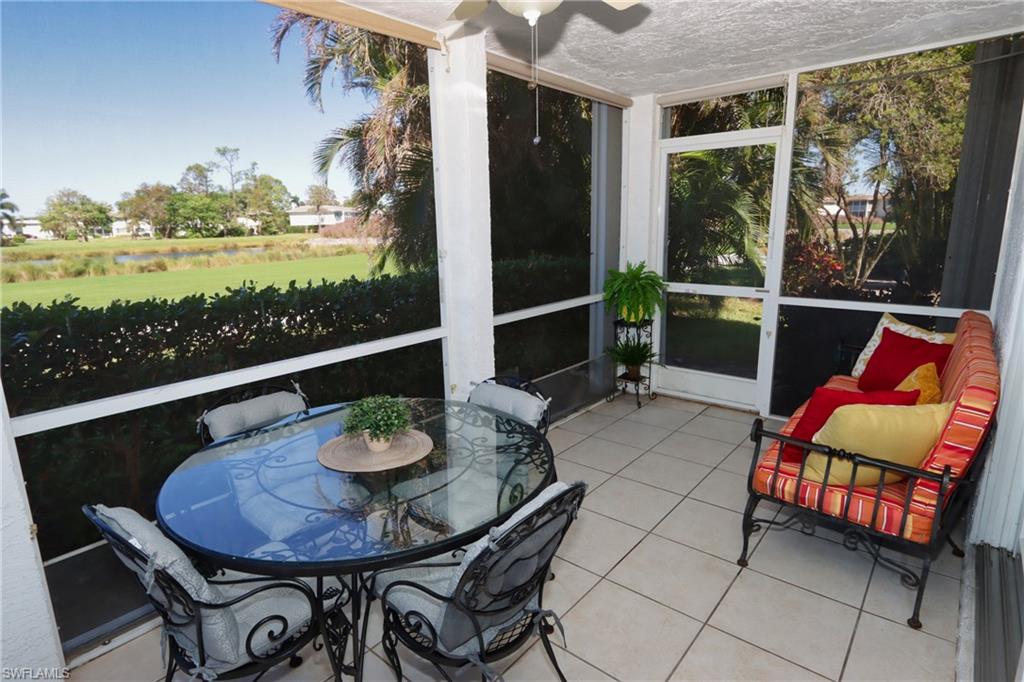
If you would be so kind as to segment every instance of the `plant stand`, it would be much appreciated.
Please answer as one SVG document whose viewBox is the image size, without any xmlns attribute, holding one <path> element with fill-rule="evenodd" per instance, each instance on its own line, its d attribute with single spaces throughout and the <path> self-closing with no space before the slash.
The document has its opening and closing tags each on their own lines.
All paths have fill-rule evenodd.
<svg viewBox="0 0 1024 682">
<path fill-rule="evenodd" d="M 616 376 L 612 393 L 606 398 L 606 402 L 612 402 L 620 393 L 628 394 L 630 387 L 634 389 L 638 408 L 642 407 L 641 396 L 641 391 L 645 392 L 650 401 L 657 398 L 657 394 L 652 391 L 651 377 L 653 363 L 649 361 L 646 366 L 646 374 L 641 373 L 638 379 L 630 378 L 627 371 Z M 624 339 L 652 343 L 653 335 L 653 318 L 632 323 L 622 319 L 617 319 L 614 324 L 617 341 Z"/>
</svg>

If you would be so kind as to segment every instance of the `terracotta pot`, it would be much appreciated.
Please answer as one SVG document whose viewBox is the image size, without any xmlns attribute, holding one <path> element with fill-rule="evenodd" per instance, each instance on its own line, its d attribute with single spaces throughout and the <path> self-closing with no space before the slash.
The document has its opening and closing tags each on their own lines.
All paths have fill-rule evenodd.
<svg viewBox="0 0 1024 682">
<path fill-rule="evenodd" d="M 389 449 L 392 443 L 392 437 L 385 439 L 372 439 L 368 430 L 364 430 L 362 433 L 364 440 L 369 450 L 373 452 L 383 452 Z"/>
<path fill-rule="evenodd" d="M 626 374 L 628 379 L 638 381 L 641 377 L 641 365 L 626 365 Z"/>
</svg>

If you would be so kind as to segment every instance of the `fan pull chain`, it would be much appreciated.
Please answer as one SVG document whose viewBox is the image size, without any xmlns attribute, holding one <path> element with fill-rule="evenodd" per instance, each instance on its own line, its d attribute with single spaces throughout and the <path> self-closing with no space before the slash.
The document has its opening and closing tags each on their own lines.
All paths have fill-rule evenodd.
<svg viewBox="0 0 1024 682">
<path fill-rule="evenodd" d="M 531 73 L 532 85 L 535 96 L 535 136 L 533 140 L 533 145 L 539 145 L 541 139 L 539 127 L 539 49 L 537 31 L 537 25 L 536 21 L 531 24 Z"/>
</svg>

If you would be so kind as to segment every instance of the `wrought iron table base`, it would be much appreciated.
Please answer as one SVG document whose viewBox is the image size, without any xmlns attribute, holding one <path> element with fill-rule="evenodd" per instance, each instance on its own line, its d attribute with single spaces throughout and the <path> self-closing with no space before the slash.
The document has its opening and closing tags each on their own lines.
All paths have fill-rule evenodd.
<svg viewBox="0 0 1024 682">
<path fill-rule="evenodd" d="M 344 674 L 353 677 L 357 682 L 361 682 L 365 649 L 366 625 L 369 614 L 369 598 L 363 613 L 363 582 L 361 573 L 337 577 L 343 589 L 332 587 L 324 588 L 324 577 L 317 577 L 316 582 L 319 608 L 315 616 L 319 630 L 320 645 L 315 638 L 313 644 L 315 650 L 325 648 L 335 680 L 342 680 Z M 346 653 L 350 641 L 352 645 L 352 663 L 346 663 Z M 332 608 L 325 609 L 324 604 L 333 600 Z M 349 610 L 349 615 L 345 614 L 346 606 Z"/>
</svg>

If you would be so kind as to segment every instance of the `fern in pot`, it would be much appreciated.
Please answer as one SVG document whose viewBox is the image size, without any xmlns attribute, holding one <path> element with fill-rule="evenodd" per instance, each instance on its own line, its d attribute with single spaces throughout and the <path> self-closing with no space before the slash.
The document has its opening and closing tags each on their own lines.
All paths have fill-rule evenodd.
<svg viewBox="0 0 1024 682">
<path fill-rule="evenodd" d="M 395 435 L 408 431 L 411 421 L 409 405 L 404 400 L 384 395 L 376 395 L 359 400 L 352 407 L 345 421 L 346 431 L 350 433 L 361 432 L 368 449 L 374 452 L 382 452 L 388 450 Z"/>
<path fill-rule="evenodd" d="M 610 356 L 616 363 L 626 366 L 626 378 L 635 381 L 640 381 L 642 366 L 652 362 L 656 357 L 651 343 L 633 338 L 625 338 L 618 341 L 615 346 L 607 349 Z"/>
<path fill-rule="evenodd" d="M 634 264 L 627 263 L 625 271 L 609 270 L 604 288 L 604 299 L 607 307 L 627 322 L 636 323 L 653 318 L 658 310 L 663 310 L 665 306 L 665 293 L 667 286 L 662 277 L 652 270 L 648 269 L 645 261 Z"/>
</svg>

